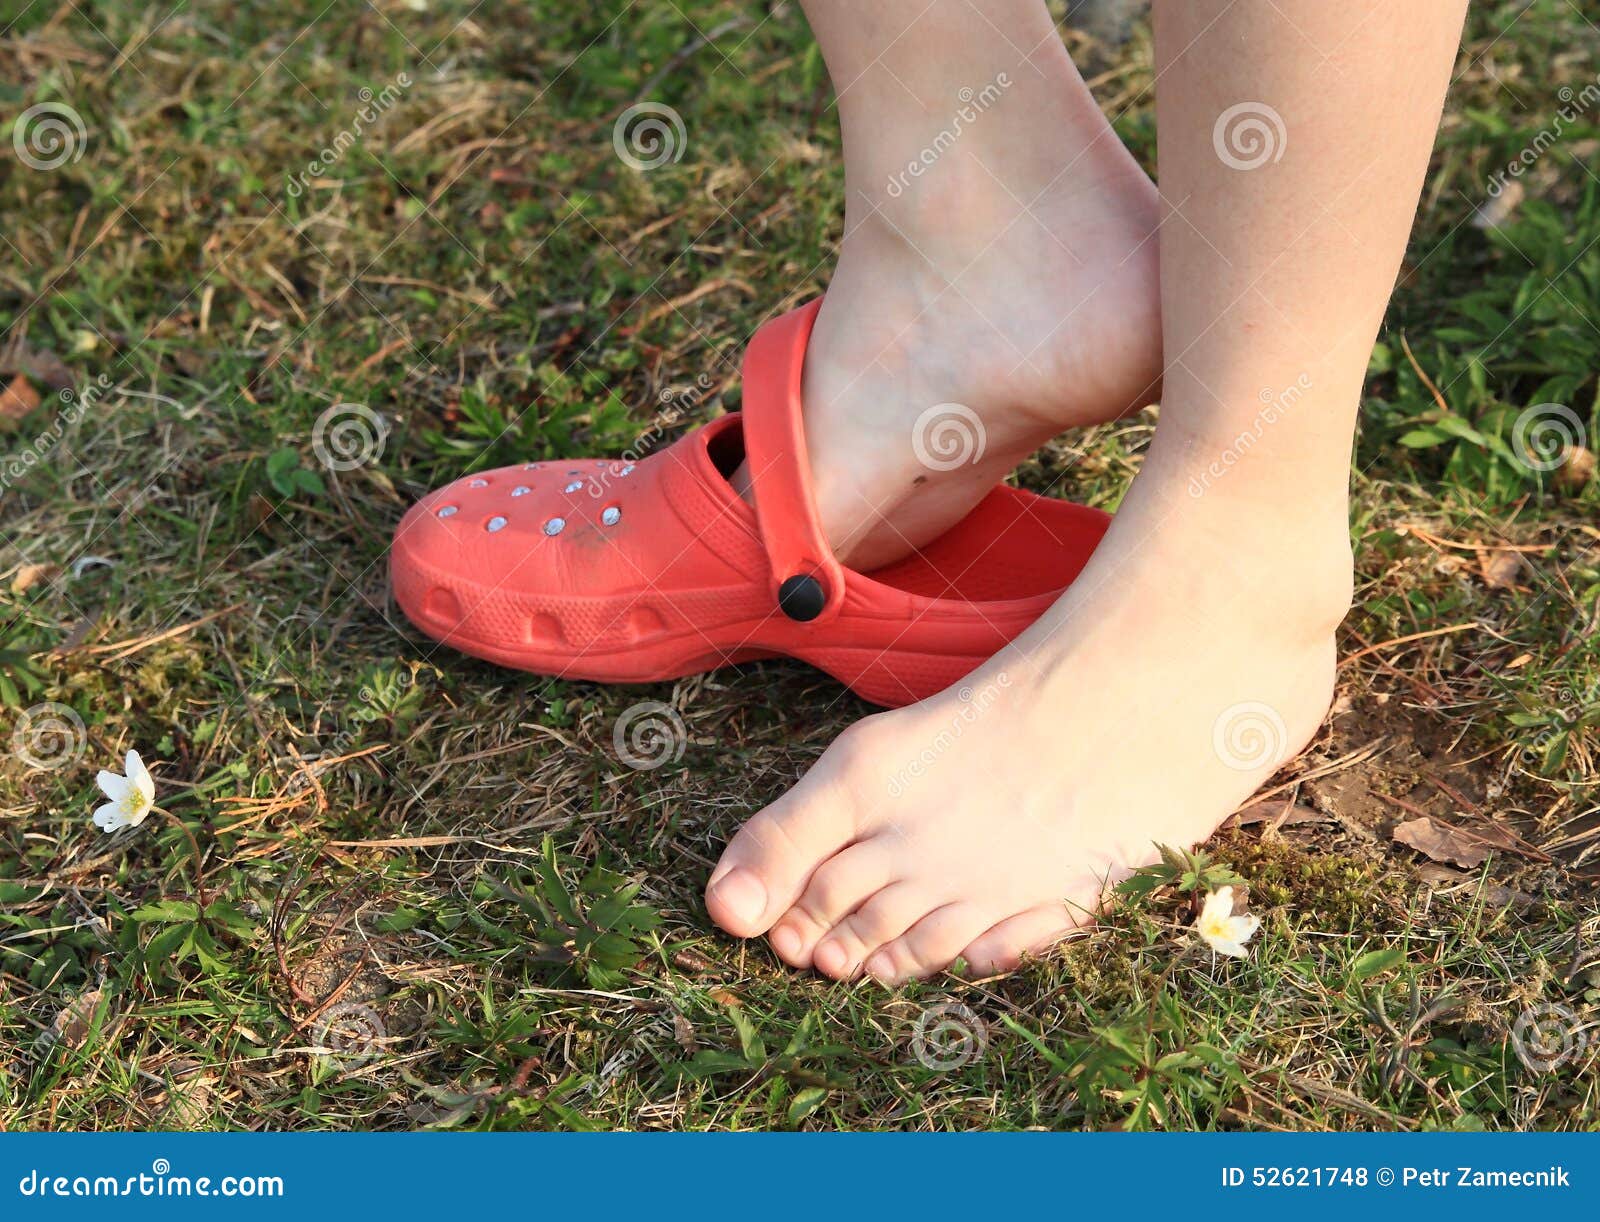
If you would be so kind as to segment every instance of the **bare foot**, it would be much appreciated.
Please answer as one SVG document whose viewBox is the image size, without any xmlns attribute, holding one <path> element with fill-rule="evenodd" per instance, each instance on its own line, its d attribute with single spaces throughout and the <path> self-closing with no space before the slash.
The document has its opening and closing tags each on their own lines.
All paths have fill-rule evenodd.
<svg viewBox="0 0 1600 1222">
<path fill-rule="evenodd" d="M 840 261 L 814 328 L 804 373 L 804 410 L 813 484 L 823 527 L 841 561 L 863 572 L 892 561 L 949 530 L 1028 455 L 1068 428 L 1114 420 L 1159 396 L 1161 364 L 1155 189 L 1092 105 L 1061 118 L 1087 129 L 1075 144 L 1088 146 L 1072 158 L 982 145 L 979 134 L 964 138 L 930 174 L 895 199 L 850 197 Z M 743 469 L 733 481 L 743 494 L 749 490 Z"/>
<path fill-rule="evenodd" d="M 709 884 L 706 904 L 719 925 L 740 937 L 766 933 L 783 960 L 842 980 L 863 972 L 890 983 L 938 971 L 960 957 L 980 973 L 1005 970 L 1094 917 L 1106 886 L 1155 859 L 1154 844 L 1189 846 L 1201 840 L 1314 734 L 1331 700 L 1335 658 L 1332 632 L 1349 603 L 1350 556 L 1341 506 L 1301 512 L 1292 504 L 1267 508 L 1226 488 L 1196 501 L 1182 491 L 1187 478 L 1177 465 L 1151 457 L 1095 557 L 1065 598 L 1010 648 L 955 688 L 911 708 L 869 717 L 843 734 L 791 792 L 756 816 L 732 839 Z"/>
</svg>

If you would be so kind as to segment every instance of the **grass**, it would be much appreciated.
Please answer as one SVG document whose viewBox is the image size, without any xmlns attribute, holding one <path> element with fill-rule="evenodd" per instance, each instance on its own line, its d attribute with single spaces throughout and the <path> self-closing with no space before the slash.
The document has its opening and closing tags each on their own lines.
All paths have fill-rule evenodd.
<svg viewBox="0 0 1600 1222">
<path fill-rule="evenodd" d="M 1595 438 L 1600 276 L 1596 14 L 1564 0 L 1475 4 L 1405 273 L 1372 365 L 1355 468 L 1358 600 L 1343 632 L 1340 704 L 1318 743 L 1269 786 L 1272 816 L 1222 832 L 1206 851 L 1246 880 L 1264 927 L 1250 961 L 1215 963 L 1188 931 L 1191 897 L 1160 880 L 1089 935 L 1000 980 L 941 979 L 891 993 L 794 976 L 763 949 L 717 935 L 698 898 L 719 846 L 741 819 L 781 792 L 864 707 L 800 665 L 765 663 L 641 691 L 538 681 L 441 652 L 405 626 L 385 592 L 385 537 L 410 499 L 466 466 L 648 446 L 737 402 L 740 347 L 755 323 L 825 287 L 840 223 L 838 139 L 822 65 L 795 6 L 511 3 L 181 5 L 0 3 L 0 97 L 6 116 L 60 102 L 82 119 L 73 157 L 50 171 L 28 169 L 0 142 L 1 417 L 0 726 L 30 751 L 0 754 L 0 1128 L 818 1127 L 1593 1128 L 1599 1119 L 1595 882 L 1600 876 L 1600 492 L 1578 463 L 1536 470 L 1515 428 L 1529 406 L 1559 403 Z M 1024 484 L 1112 508 L 1151 432 L 1148 417 L 1061 441 L 1021 472 Z M 109 839 L 90 826 L 95 774 L 133 745 L 154 761 L 167 820 Z M 1141 158 L 1154 152 L 1149 39 L 1139 32 L 1096 80 L 1104 104 Z M 612 121 L 639 99 L 670 104 L 685 123 L 681 159 L 643 173 L 613 152 Z M 618 762 L 612 727 L 641 698 L 669 703 L 687 728 L 682 758 L 646 772 Z M 379 413 L 380 456 L 340 471 L 320 461 L 317 418 L 338 403 Z M 1392 839 L 1395 824 L 1425 814 L 1496 838 L 1483 865 L 1435 862 Z M 1545 1069 L 1518 1058 L 1511 1037 L 1520 1014 L 1560 1005 L 1573 1055 Z M 1493 172 L 1537 147 L 1499 229 L 1474 225 Z"/>
</svg>

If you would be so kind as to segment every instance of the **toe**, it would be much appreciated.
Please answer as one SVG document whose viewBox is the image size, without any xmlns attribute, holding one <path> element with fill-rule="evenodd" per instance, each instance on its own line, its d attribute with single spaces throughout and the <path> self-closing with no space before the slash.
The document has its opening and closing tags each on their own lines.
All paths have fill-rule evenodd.
<svg viewBox="0 0 1600 1222">
<path fill-rule="evenodd" d="M 812 966 L 816 944 L 845 917 L 894 880 L 892 855 L 881 841 L 874 839 L 851 845 L 826 861 L 813 873 L 798 901 L 778 921 L 769 936 L 775 951 L 787 964 L 802 968 Z"/>
<path fill-rule="evenodd" d="M 975 939 L 961 954 L 973 973 L 987 976 L 1016 970 L 1025 956 L 1039 953 L 1073 933 L 1080 926 L 1064 904 L 1054 903 L 1039 906 L 1001 921 Z"/>
<path fill-rule="evenodd" d="M 812 962 L 818 971 L 836 979 L 849 979 L 858 973 L 864 961 L 881 946 L 903 934 L 937 905 L 921 887 L 908 883 L 896 883 L 875 894 L 856 911 L 843 919 L 817 945 Z"/>
<path fill-rule="evenodd" d="M 959 902 L 946 905 L 922 918 L 903 935 L 880 948 L 865 961 L 866 972 L 884 983 L 894 985 L 909 979 L 930 975 L 947 967 L 980 934 L 994 924 L 998 913 L 971 902 Z"/>
<path fill-rule="evenodd" d="M 846 804 L 823 796 L 811 797 L 804 780 L 799 787 L 749 820 L 730 841 L 707 886 L 706 901 L 709 914 L 722 928 L 739 937 L 753 937 L 770 929 L 779 916 L 794 904 L 814 871 L 853 839 L 853 819 Z"/>
</svg>

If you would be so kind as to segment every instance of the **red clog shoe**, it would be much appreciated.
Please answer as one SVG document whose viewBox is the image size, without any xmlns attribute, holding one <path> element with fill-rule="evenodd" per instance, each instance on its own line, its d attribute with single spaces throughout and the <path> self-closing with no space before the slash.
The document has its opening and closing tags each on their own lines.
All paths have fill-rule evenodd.
<svg viewBox="0 0 1600 1222">
<path fill-rule="evenodd" d="M 428 636 L 472 656 L 542 675 L 616 683 L 656 682 L 747 660 L 783 655 L 806 660 L 879 705 L 898 706 L 929 696 L 966 675 L 1032 623 L 1079 573 L 1107 528 L 1107 514 L 999 485 L 960 523 L 920 552 L 865 575 L 840 566 L 823 536 L 811 494 L 801 407 L 801 369 L 820 299 L 762 326 L 748 346 L 743 369 L 743 411 L 716 420 L 638 462 L 557 461 L 502 468 L 456 481 L 423 497 L 401 520 L 391 550 L 392 588 L 405 614 Z M 756 507 L 737 496 L 727 479 L 748 454 Z"/>
</svg>

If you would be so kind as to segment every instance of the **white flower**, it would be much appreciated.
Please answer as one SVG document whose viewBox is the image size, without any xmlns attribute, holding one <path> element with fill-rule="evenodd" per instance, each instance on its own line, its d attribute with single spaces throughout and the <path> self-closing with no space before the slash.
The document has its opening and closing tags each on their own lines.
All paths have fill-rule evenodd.
<svg viewBox="0 0 1600 1222">
<path fill-rule="evenodd" d="M 97 782 L 101 790 L 110 801 L 94 810 L 93 821 L 102 831 L 111 832 L 126 827 L 135 827 L 142 823 L 153 808 L 155 788 L 153 779 L 136 750 L 129 750 L 126 759 L 126 777 L 103 769 L 98 773 Z"/>
<path fill-rule="evenodd" d="M 1233 916 L 1233 887 L 1225 886 L 1208 895 L 1195 927 L 1199 935 L 1208 945 L 1214 953 L 1243 958 L 1248 954 L 1245 945 L 1259 928 L 1259 919 L 1253 915 Z"/>
</svg>

